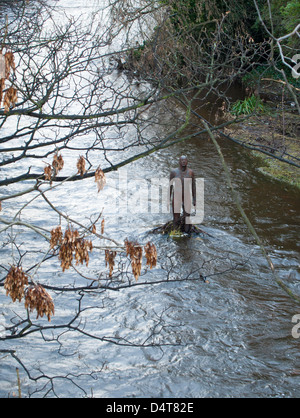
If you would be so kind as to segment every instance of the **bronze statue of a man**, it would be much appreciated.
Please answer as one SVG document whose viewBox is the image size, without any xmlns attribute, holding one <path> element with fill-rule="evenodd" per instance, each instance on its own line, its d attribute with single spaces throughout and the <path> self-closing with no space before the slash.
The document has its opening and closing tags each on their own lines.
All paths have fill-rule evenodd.
<svg viewBox="0 0 300 418">
<path fill-rule="evenodd" d="M 185 232 L 188 233 L 191 231 L 191 224 L 186 222 L 190 216 L 192 211 L 192 205 L 196 207 L 196 184 L 194 172 L 188 166 L 188 160 L 186 156 L 181 156 L 179 160 L 179 167 L 171 171 L 170 176 L 170 201 L 172 202 L 173 220 L 173 225 L 174 229 L 179 229 L 181 225 L 181 211 L 183 210 L 183 218 L 184 223 L 183 227 Z"/>
</svg>

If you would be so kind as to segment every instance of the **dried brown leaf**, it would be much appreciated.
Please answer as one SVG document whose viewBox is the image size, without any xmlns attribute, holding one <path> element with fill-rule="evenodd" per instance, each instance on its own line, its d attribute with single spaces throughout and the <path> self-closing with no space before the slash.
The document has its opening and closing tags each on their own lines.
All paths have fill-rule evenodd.
<svg viewBox="0 0 300 418">
<path fill-rule="evenodd" d="M 98 193 L 105 187 L 106 183 L 106 178 L 104 173 L 100 167 L 99 166 L 95 173 L 95 181 L 97 184 L 98 189 Z"/>
<path fill-rule="evenodd" d="M 6 291 L 6 295 L 9 295 L 13 301 L 14 302 L 18 299 L 20 303 L 24 295 L 25 288 L 28 284 L 28 277 L 23 271 L 21 267 L 18 267 L 12 266 L 6 278 L 4 283 L 4 287 Z"/>
<path fill-rule="evenodd" d="M 137 243 L 131 242 L 127 240 L 125 240 L 125 246 L 127 254 L 130 257 L 133 275 L 137 281 L 141 273 L 142 263 L 143 250 L 141 246 Z"/>
<path fill-rule="evenodd" d="M 50 248 L 53 249 L 57 246 L 62 244 L 63 236 L 62 229 L 61 231 L 61 226 L 58 226 L 58 227 L 54 229 L 51 231 Z"/>
<path fill-rule="evenodd" d="M 5 113 L 8 113 L 10 109 L 10 107 L 14 108 L 17 101 L 17 89 L 10 87 L 6 92 L 4 98 L 4 103 L 3 101 L 4 109 Z"/>
<path fill-rule="evenodd" d="M 26 292 L 25 297 L 25 308 L 31 311 L 36 310 L 37 312 L 37 319 L 46 315 L 50 323 L 51 319 L 51 316 L 54 315 L 54 305 L 53 301 L 51 297 L 41 285 L 35 285 L 29 287 Z"/>
<path fill-rule="evenodd" d="M 155 267 L 156 267 L 157 261 L 157 251 L 155 245 L 149 242 L 148 242 L 144 248 L 147 261 L 147 264 L 150 268 L 151 269 Z"/>
<path fill-rule="evenodd" d="M 45 180 L 50 181 L 51 181 L 52 177 L 52 167 L 49 165 L 45 167 L 44 170 Z"/>
<path fill-rule="evenodd" d="M 82 176 L 86 173 L 85 162 L 85 158 L 82 156 L 80 156 L 77 162 L 77 167 L 78 173 Z"/>
<path fill-rule="evenodd" d="M 52 166 L 55 173 L 55 175 L 60 171 L 63 169 L 64 165 L 64 161 L 62 156 L 57 153 L 56 153 L 53 158 Z"/>
<path fill-rule="evenodd" d="M 61 261 L 61 265 L 63 272 L 71 267 L 74 256 L 77 265 L 85 262 L 88 267 L 89 261 L 89 252 L 92 252 L 93 248 L 92 242 L 80 237 L 78 231 L 71 228 L 68 228 L 65 232 L 64 237 L 60 245 L 59 258 Z"/>
<path fill-rule="evenodd" d="M 116 251 L 105 250 L 105 256 L 106 266 L 109 265 L 109 277 L 112 277 L 113 272 L 115 263 L 115 258 L 117 254 Z"/>
<path fill-rule="evenodd" d="M 12 68 L 14 72 L 15 70 L 15 65 L 14 56 L 12 52 L 11 51 L 7 51 L 5 55 L 5 78 L 8 79 L 11 71 Z"/>
</svg>

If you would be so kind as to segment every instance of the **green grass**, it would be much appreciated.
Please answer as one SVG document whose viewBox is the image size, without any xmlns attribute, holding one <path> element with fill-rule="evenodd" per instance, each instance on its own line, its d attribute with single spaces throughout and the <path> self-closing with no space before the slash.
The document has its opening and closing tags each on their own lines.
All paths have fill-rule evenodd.
<svg viewBox="0 0 300 418">
<path fill-rule="evenodd" d="M 254 112 L 262 112 L 264 111 L 264 107 L 263 103 L 259 98 L 254 95 L 253 95 L 249 97 L 248 97 L 243 100 L 239 100 L 233 104 L 231 108 L 231 112 L 234 116 L 247 115 L 251 114 Z"/>
</svg>

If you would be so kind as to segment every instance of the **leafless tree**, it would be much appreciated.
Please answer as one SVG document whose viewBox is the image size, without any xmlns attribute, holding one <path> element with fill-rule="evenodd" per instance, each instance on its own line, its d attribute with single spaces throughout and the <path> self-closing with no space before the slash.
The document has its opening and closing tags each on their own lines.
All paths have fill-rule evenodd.
<svg viewBox="0 0 300 418">
<path fill-rule="evenodd" d="M 300 114 L 299 96 L 296 91 L 300 92 L 288 81 L 288 75 L 292 74 L 294 77 L 298 74 L 295 70 L 295 64 L 294 57 L 300 54 L 300 48 L 292 47 L 288 42 L 295 38 L 295 45 L 299 45 L 300 35 L 300 24 L 297 24 L 290 33 L 283 33 L 280 37 L 276 37 L 274 33 L 274 26 L 270 0 L 267 0 L 269 15 L 270 28 L 267 24 L 262 16 L 262 14 L 256 0 L 253 0 L 257 11 L 258 18 L 270 40 L 270 61 L 275 70 L 281 75 L 285 84 L 293 98 L 299 114 Z M 275 51 L 279 56 L 279 60 L 275 61 Z M 279 67 L 278 63 L 284 64 L 284 68 Z"/>
</svg>

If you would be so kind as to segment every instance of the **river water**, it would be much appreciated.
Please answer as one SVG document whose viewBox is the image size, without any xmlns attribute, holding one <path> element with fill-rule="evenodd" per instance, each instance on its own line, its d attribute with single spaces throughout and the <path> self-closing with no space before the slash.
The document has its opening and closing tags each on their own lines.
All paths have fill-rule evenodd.
<svg viewBox="0 0 300 418">
<path fill-rule="evenodd" d="M 141 345 L 148 337 L 150 342 L 163 343 L 161 347 L 133 347 L 101 342 L 73 332 L 60 335 L 57 341 L 55 331 L 31 336 L 14 344 L 1 343 L 1 348 L 13 348 L 35 377 L 43 373 L 53 377 L 52 390 L 49 384 L 44 388 L 45 380 L 29 381 L 24 371 L 20 370 L 23 394 L 44 395 L 49 389 L 49 396 L 142 397 L 296 397 L 300 396 L 300 340 L 292 337 L 293 316 L 300 313 L 300 307 L 275 284 L 269 267 L 235 207 L 225 181 L 220 160 L 213 145 L 206 136 L 199 136 L 187 142 L 156 153 L 132 164 L 118 173 L 108 174 L 106 188 L 97 196 L 94 180 L 86 180 L 80 189 L 75 183 L 65 186 L 65 202 L 58 201 L 59 191 L 49 194 L 53 202 L 66 212 L 72 205 L 72 212 L 80 222 L 105 207 L 106 234 L 122 243 L 126 237 L 145 243 L 150 240 L 156 245 L 158 253 L 158 267 L 144 275 L 139 281 L 181 278 L 201 272 L 207 281 L 186 281 L 136 287 L 120 291 L 91 294 L 84 301 L 85 305 L 94 308 L 86 311 L 82 317 L 85 331 L 113 338 L 122 338 Z M 268 251 L 280 278 L 286 282 L 294 292 L 300 294 L 299 227 L 299 192 L 264 176 L 258 171 L 259 163 L 243 149 L 224 140 L 219 140 L 223 153 L 231 171 L 234 186 L 240 195 L 242 204 Z M 201 228 L 210 235 L 175 238 L 149 234 L 151 229 L 169 219 L 171 215 L 150 213 L 128 213 L 121 202 L 117 214 L 113 209 L 111 201 L 117 179 L 127 175 L 131 179 L 148 181 L 152 178 L 167 178 L 171 169 L 177 166 L 178 156 L 186 154 L 197 177 L 205 180 L 205 215 Z M 15 369 L 17 365 L 11 357 L 1 356 L 0 397 L 12 396 L 17 390 Z M 47 207 L 40 199 L 30 205 L 22 215 L 50 229 L 56 223 Z M 57 261 L 52 260 L 42 267 L 40 274 L 44 283 L 77 281 L 75 273 L 60 274 Z M 56 310 L 55 324 L 63 323 L 72 315 L 75 305 L 68 295 L 59 295 L 55 298 Z M 1 287 L 0 300 L 5 313 L 17 312 L 17 307 L 11 304 Z M 92 257 L 90 268 L 96 276 L 105 267 L 104 262 Z M 85 7 L 85 1 L 81 0 L 75 9 L 74 2 L 64 2 L 68 14 Z M 32 233 L 25 231 L 25 236 L 32 244 L 31 248 L 37 248 L 42 244 Z M 139 198 L 147 200 L 147 190 L 139 190 Z M 13 213 L 15 206 L 7 209 Z"/>
</svg>

